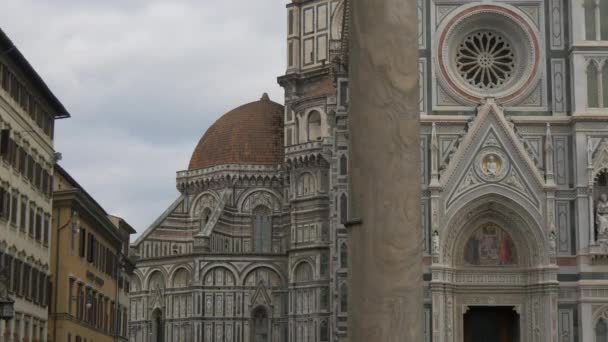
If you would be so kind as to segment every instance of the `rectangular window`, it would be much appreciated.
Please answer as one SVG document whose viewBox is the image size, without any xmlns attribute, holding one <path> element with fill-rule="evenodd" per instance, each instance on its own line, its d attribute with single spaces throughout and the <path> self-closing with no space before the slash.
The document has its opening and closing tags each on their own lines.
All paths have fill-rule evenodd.
<svg viewBox="0 0 608 342">
<path fill-rule="evenodd" d="M 81 228 L 80 230 L 79 247 L 79 255 L 82 259 L 83 258 L 85 257 L 86 245 L 86 233 L 85 229 Z"/>
<path fill-rule="evenodd" d="M 32 269 L 32 285 L 30 289 L 31 291 L 30 296 L 35 304 L 39 304 L 38 292 L 39 294 L 39 283 L 38 285 L 39 277 L 39 273 L 37 269 L 33 268 Z"/>
<path fill-rule="evenodd" d="M 291 40 L 288 45 L 288 66 L 293 66 L 294 62 L 293 57 L 293 43 Z"/>
<path fill-rule="evenodd" d="M 303 28 L 304 34 L 309 34 L 314 32 L 314 7 L 309 7 L 303 11 L 303 16 L 304 18 L 303 23 L 304 27 Z"/>
<path fill-rule="evenodd" d="M 27 203 L 27 198 L 23 195 L 21 202 L 20 214 L 20 218 L 19 227 L 21 232 L 25 233 L 26 231 Z"/>
<path fill-rule="evenodd" d="M 10 78 L 10 72 L 7 66 L 3 64 L 2 65 L 2 87 L 4 91 L 9 92 L 10 88 L 9 82 Z"/>
<path fill-rule="evenodd" d="M 18 201 L 19 196 L 17 192 L 13 192 L 11 204 L 12 204 L 11 209 L 11 223 L 16 226 L 17 225 L 18 213 L 19 199 Z"/>
<path fill-rule="evenodd" d="M 10 217 L 11 205 L 11 195 L 9 191 L 7 191 L 4 193 L 5 201 L 5 205 L 4 209 L 5 217 L 8 221 Z"/>
<path fill-rule="evenodd" d="M 608 0 L 601 0 L 599 6 L 599 15 L 601 23 L 600 26 L 600 38 L 603 42 L 604 41 L 608 40 Z"/>
<path fill-rule="evenodd" d="M 317 7 L 317 30 L 319 31 L 326 30 L 328 26 L 327 21 L 328 21 L 327 12 L 327 8 L 328 10 L 327 4 L 324 4 Z"/>
<path fill-rule="evenodd" d="M 50 279 L 48 275 L 44 275 L 44 283 L 43 281 L 44 287 L 44 291 L 42 300 L 42 304 L 45 308 L 48 305 L 50 296 L 51 296 L 52 292 L 52 285 L 50 281 Z"/>
<path fill-rule="evenodd" d="M 294 12 L 293 10 L 289 10 L 288 13 L 288 34 L 291 35 L 294 33 Z"/>
<path fill-rule="evenodd" d="M 30 292 L 31 284 L 31 266 L 28 264 L 24 264 L 23 279 L 23 285 L 22 283 L 23 291 L 23 295 L 29 300 L 31 300 Z"/>
<path fill-rule="evenodd" d="M 35 231 L 35 239 L 37 242 L 41 242 L 42 238 L 42 215 L 40 210 L 38 210 L 36 214 Z"/>
<path fill-rule="evenodd" d="M 43 272 L 39 272 L 39 285 L 37 289 L 38 293 L 39 303 L 40 305 L 45 306 L 46 304 L 46 294 L 45 296 L 48 287 L 46 281 L 47 277 Z"/>
<path fill-rule="evenodd" d="M 305 40 L 304 41 L 303 57 L 304 63 L 306 65 L 312 64 L 314 61 L 314 38 L 310 38 Z"/>
<path fill-rule="evenodd" d="M 22 290 L 21 282 L 22 278 L 22 263 L 19 259 L 15 259 L 14 264 L 14 280 L 13 278 L 12 286 L 13 292 L 17 293 L 17 295 L 22 296 L 23 293 Z"/>
<path fill-rule="evenodd" d="M 29 236 L 33 238 L 34 237 L 35 227 L 35 205 L 32 203 L 34 202 L 30 202 L 29 221 Z"/>
<path fill-rule="evenodd" d="M 322 63 L 320 62 L 325 62 L 327 59 L 327 35 L 321 35 L 317 37 L 317 62 Z"/>
<path fill-rule="evenodd" d="M 34 164 L 35 166 L 34 158 L 30 155 L 29 154 L 27 158 L 28 162 L 27 175 L 27 179 L 31 182 L 33 182 L 34 176 Z"/>
<path fill-rule="evenodd" d="M 15 279 L 13 271 L 14 270 L 13 261 L 13 257 L 9 255 L 5 255 L 4 266 L 6 269 L 6 274 L 8 278 L 7 289 L 9 292 L 13 293 L 15 288 L 14 283 L 14 279 Z"/>
<path fill-rule="evenodd" d="M 88 251 L 87 260 L 89 263 L 93 263 L 95 260 L 95 254 L 96 250 L 95 245 L 95 238 L 93 234 L 89 233 L 88 238 Z"/>
<path fill-rule="evenodd" d="M 18 149 L 19 159 L 19 165 L 18 169 L 20 173 L 20 174 L 25 176 L 25 174 L 27 163 L 27 158 L 25 150 L 23 147 L 19 147 Z"/>
<path fill-rule="evenodd" d="M 0 155 L 2 159 L 7 160 L 8 156 L 9 143 L 10 139 L 10 130 L 8 129 L 1 129 L 0 132 Z"/>
<path fill-rule="evenodd" d="M 44 246 L 48 246 L 49 240 L 50 219 L 50 215 L 46 214 L 44 218 L 44 223 L 43 240 L 43 244 Z"/>
<path fill-rule="evenodd" d="M 4 188 L 0 188 L 0 218 L 2 218 L 6 219 L 8 215 L 8 213 L 6 209 L 6 191 Z"/>
</svg>

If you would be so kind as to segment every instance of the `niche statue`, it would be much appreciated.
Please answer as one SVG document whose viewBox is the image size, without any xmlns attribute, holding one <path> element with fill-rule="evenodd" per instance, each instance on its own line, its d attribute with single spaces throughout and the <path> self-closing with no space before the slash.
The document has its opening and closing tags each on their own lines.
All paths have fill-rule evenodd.
<svg viewBox="0 0 608 342">
<path fill-rule="evenodd" d="M 597 235 L 598 239 L 608 239 L 608 195 L 604 193 L 600 195 L 596 205 L 596 217 Z"/>
</svg>

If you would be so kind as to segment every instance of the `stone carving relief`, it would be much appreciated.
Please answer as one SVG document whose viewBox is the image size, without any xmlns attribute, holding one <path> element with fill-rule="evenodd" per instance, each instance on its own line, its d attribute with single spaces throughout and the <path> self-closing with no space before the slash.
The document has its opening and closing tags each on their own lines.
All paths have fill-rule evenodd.
<svg viewBox="0 0 608 342">
<path fill-rule="evenodd" d="M 590 252 L 593 256 L 593 262 L 601 261 L 605 263 L 608 262 L 608 138 L 590 137 L 588 140 L 587 153 L 588 151 L 589 189 L 590 202 L 594 203 L 594 214 L 591 221 L 595 223 L 595 234 L 591 239 Z"/>
<path fill-rule="evenodd" d="M 503 151 L 495 147 L 489 147 L 481 150 L 478 154 L 475 161 L 475 169 L 478 176 L 485 181 L 490 182 L 496 182 L 505 178 L 510 168 L 510 166 L 508 158 Z M 489 138 L 488 140 L 496 138 Z"/>
<path fill-rule="evenodd" d="M 563 59 L 551 59 L 551 69 L 553 81 L 552 83 L 553 87 L 553 100 L 552 106 L 555 113 L 567 113 L 567 104 L 566 81 L 566 61 Z"/>
<path fill-rule="evenodd" d="M 604 193 L 601 193 L 598 198 L 596 205 L 596 234 L 598 240 L 604 240 L 608 239 L 608 194 Z"/>
</svg>

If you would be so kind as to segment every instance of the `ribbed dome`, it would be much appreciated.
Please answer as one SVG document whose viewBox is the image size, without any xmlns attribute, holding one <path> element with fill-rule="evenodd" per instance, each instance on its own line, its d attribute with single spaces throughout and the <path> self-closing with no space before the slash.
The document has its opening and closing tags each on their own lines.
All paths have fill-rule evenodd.
<svg viewBox="0 0 608 342">
<path fill-rule="evenodd" d="M 200 140 L 194 151 L 189 164 L 189 170 L 201 169 L 224 164 L 239 164 L 276 165 L 283 162 L 284 150 L 283 141 L 284 137 L 283 126 L 283 106 L 270 100 L 266 92 L 260 100 L 243 105 L 223 115 L 209 128 Z"/>
</svg>

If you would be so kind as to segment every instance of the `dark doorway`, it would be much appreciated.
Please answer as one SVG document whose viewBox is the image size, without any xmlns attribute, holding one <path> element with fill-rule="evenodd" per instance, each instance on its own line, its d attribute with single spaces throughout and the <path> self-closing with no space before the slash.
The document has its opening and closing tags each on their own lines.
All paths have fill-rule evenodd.
<svg viewBox="0 0 608 342">
<path fill-rule="evenodd" d="M 152 314 L 153 318 L 153 332 L 154 336 L 152 339 L 153 342 L 163 342 L 164 340 L 163 323 L 162 317 L 162 313 L 160 309 L 155 309 Z"/>
<path fill-rule="evenodd" d="M 514 311 L 514 307 L 481 307 L 471 306 L 464 316 L 464 342 L 519 342 L 519 315 Z"/>
<path fill-rule="evenodd" d="M 261 307 L 257 307 L 254 311 L 252 315 L 253 323 L 253 342 L 269 342 L 269 321 L 268 314 L 265 308 Z"/>
</svg>

